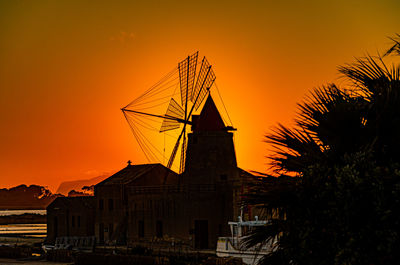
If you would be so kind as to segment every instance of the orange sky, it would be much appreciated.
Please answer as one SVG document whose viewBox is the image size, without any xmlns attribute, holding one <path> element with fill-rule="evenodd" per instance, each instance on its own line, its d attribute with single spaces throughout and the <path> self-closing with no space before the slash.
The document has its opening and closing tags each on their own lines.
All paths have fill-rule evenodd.
<svg viewBox="0 0 400 265">
<path fill-rule="evenodd" d="M 263 137 L 278 122 L 289 124 L 295 115 L 296 103 L 302 100 L 309 89 L 330 82 L 338 82 L 337 65 L 352 61 L 354 56 L 360 56 L 387 48 L 390 43 L 386 37 L 400 32 L 400 4 L 396 1 L 347 1 L 338 1 L 111 1 L 107 2 L 81 1 L 0 1 L 0 187 L 8 187 L 24 183 L 46 185 L 54 191 L 61 181 L 94 177 L 105 172 L 114 172 L 125 166 L 128 159 L 136 163 L 146 163 L 120 110 L 124 106 L 161 78 L 186 56 L 198 50 L 213 64 L 218 84 L 233 123 L 237 129 L 235 141 L 239 167 L 265 172 L 269 147 L 263 143 Z"/>
</svg>

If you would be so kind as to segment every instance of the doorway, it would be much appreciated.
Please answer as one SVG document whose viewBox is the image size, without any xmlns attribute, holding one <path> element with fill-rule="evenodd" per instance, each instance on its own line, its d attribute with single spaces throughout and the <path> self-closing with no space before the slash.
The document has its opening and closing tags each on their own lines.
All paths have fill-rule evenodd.
<svg viewBox="0 0 400 265">
<path fill-rule="evenodd" d="M 195 220 L 195 244 L 195 248 L 202 249 L 208 249 L 208 220 Z"/>
<path fill-rule="evenodd" d="M 99 225 L 99 243 L 102 244 L 104 243 L 104 225 L 105 224 L 101 223 Z"/>
<path fill-rule="evenodd" d="M 158 238 L 162 238 L 163 236 L 163 226 L 162 221 L 158 220 L 156 223 L 156 237 Z"/>
<path fill-rule="evenodd" d="M 54 218 L 54 231 L 53 229 L 54 235 L 55 240 L 58 236 L 58 220 L 56 215 Z"/>
</svg>

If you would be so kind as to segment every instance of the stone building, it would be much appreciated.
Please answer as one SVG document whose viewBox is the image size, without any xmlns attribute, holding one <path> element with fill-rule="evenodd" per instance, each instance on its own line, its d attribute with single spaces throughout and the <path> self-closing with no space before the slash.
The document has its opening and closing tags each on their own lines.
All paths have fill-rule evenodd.
<svg viewBox="0 0 400 265">
<path fill-rule="evenodd" d="M 174 241 L 196 248 L 204 249 L 215 248 L 218 236 L 230 235 L 228 221 L 236 220 L 240 213 L 240 200 L 251 175 L 237 167 L 236 157 L 233 140 L 233 128 L 226 127 L 210 95 L 200 114 L 192 116 L 192 129 L 188 136 L 186 156 L 185 171 L 179 175 L 160 164 L 131 165 L 129 162 L 128 166 L 95 186 L 94 193 L 95 216 L 94 229 L 98 244 L 136 244 L 140 242 L 159 241 Z M 251 212 L 247 212 L 246 218 L 252 218 Z"/>
<path fill-rule="evenodd" d="M 94 191 L 94 195 L 96 203 L 96 210 L 95 233 L 99 243 L 110 243 L 125 244 L 128 238 L 129 214 L 133 214 L 129 212 L 129 206 L 132 199 L 130 192 L 131 187 L 143 187 L 162 186 L 165 178 L 167 179 L 166 184 L 177 183 L 178 175 L 174 172 L 160 164 L 155 164 L 133 165 L 129 162 L 128 166 L 105 180 L 95 185 Z"/>
<path fill-rule="evenodd" d="M 81 236 L 94 236 L 95 205 L 95 201 L 93 197 L 86 196 L 84 197 L 57 197 L 47 208 L 47 236 L 46 241 L 54 244 L 56 237 Z"/>
</svg>

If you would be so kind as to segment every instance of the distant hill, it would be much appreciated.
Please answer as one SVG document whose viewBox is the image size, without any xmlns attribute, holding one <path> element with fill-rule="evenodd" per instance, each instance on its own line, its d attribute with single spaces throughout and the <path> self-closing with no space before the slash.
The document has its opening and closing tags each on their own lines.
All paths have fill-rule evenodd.
<svg viewBox="0 0 400 265">
<path fill-rule="evenodd" d="M 15 187 L 7 189 L 8 188 L 0 189 L 0 209 L 7 209 L 11 210 L 16 209 L 44 209 L 56 198 L 63 195 L 57 194 L 52 194 L 50 190 L 42 186 L 34 185 L 27 186 L 25 185 L 20 185 Z"/>
<path fill-rule="evenodd" d="M 73 190 L 77 192 L 82 191 L 83 191 L 82 188 L 86 186 L 90 186 L 95 185 L 110 176 L 108 175 L 102 175 L 89 179 L 83 180 L 79 180 L 62 182 L 58 188 L 56 192 L 56 193 L 66 195 L 68 195 L 69 192 Z"/>
<path fill-rule="evenodd" d="M 23 184 L 9 189 L 6 188 L 0 189 L 0 210 L 9 209 L 7 210 L 28 209 L 44 209 L 56 198 L 66 196 L 70 197 L 79 196 L 89 196 L 93 195 L 94 185 L 102 181 L 108 177 L 108 175 L 104 175 L 85 180 L 68 181 L 61 183 L 55 195 L 48 189 L 42 186 L 36 185 L 32 185 L 28 186 Z"/>
</svg>

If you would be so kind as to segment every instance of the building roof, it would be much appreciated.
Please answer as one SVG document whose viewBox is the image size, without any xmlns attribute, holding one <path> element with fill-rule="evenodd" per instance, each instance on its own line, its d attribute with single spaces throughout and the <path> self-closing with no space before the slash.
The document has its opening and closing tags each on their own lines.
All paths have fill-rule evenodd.
<svg viewBox="0 0 400 265">
<path fill-rule="evenodd" d="M 101 186 L 119 184 L 128 184 L 140 178 L 153 170 L 155 175 L 160 175 L 160 172 L 165 172 L 164 176 L 157 176 L 163 178 L 166 174 L 171 175 L 177 175 L 176 173 L 159 163 L 154 164 L 147 164 L 135 165 L 127 164 L 129 165 L 108 178 L 94 186 Z M 155 178 L 152 180 L 159 182 L 159 178 Z M 153 183 L 157 185 L 161 183 Z"/>
<path fill-rule="evenodd" d="M 193 116 L 193 131 L 221 131 L 225 130 L 225 125 L 217 108 L 211 96 L 212 95 L 209 95 L 199 116 Z"/>
<path fill-rule="evenodd" d="M 51 209 L 57 207 L 61 207 L 68 208 L 75 207 L 78 205 L 84 206 L 86 208 L 93 209 L 95 204 L 94 199 L 95 201 L 94 196 L 78 196 L 74 197 L 60 197 L 56 198 L 53 202 L 48 205 L 46 209 Z"/>
</svg>

